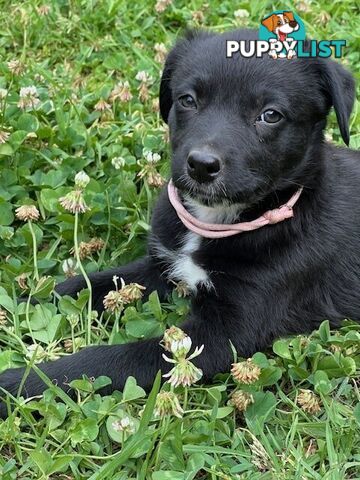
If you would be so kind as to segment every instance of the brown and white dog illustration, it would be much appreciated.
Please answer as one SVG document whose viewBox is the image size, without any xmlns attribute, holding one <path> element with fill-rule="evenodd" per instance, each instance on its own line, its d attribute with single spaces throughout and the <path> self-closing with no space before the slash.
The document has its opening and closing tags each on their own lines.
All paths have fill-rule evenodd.
<svg viewBox="0 0 360 480">
<path fill-rule="evenodd" d="M 277 41 L 283 42 L 289 40 L 294 40 L 286 36 L 290 34 L 299 29 L 299 24 L 295 19 L 293 13 L 289 11 L 284 11 L 284 12 L 272 15 L 262 21 L 262 25 L 266 27 L 270 32 L 274 33 L 277 37 Z M 282 57 L 286 56 L 285 54 L 278 54 L 273 48 L 269 53 L 273 58 Z M 289 50 L 286 58 L 293 58 L 297 53 L 293 50 Z M 270 43 L 276 41 L 275 39 L 270 39 Z"/>
</svg>

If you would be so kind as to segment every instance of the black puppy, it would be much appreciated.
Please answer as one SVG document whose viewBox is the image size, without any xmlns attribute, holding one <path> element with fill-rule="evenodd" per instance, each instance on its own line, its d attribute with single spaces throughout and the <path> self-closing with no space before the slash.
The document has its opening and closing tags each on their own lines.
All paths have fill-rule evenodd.
<svg viewBox="0 0 360 480">
<path fill-rule="evenodd" d="M 95 309 L 103 310 L 103 298 L 113 287 L 113 275 L 145 285 L 148 293 L 156 290 L 163 299 L 172 288 L 172 281 L 185 280 L 192 292 L 191 313 L 183 328 L 191 337 L 194 345 L 205 345 L 204 351 L 195 361 L 208 380 L 216 373 L 229 371 L 232 359 L 231 342 L 241 356 L 248 356 L 268 346 L 276 337 L 310 331 L 326 318 L 336 327 L 344 317 L 360 320 L 360 159 L 359 153 L 324 143 L 323 131 L 330 108 L 334 106 L 341 134 L 347 145 L 349 140 L 348 122 L 354 99 L 354 83 L 351 75 L 336 62 L 322 59 L 305 59 L 281 60 L 234 57 L 226 59 L 226 40 L 257 39 L 256 32 L 238 31 L 226 34 L 192 33 L 178 43 L 168 57 L 161 82 L 160 95 L 161 115 L 170 128 L 172 152 L 172 178 L 184 207 L 202 222 L 221 224 L 252 221 L 268 211 L 284 204 L 303 186 L 302 192 L 294 208 L 294 217 L 226 238 L 210 239 L 194 233 L 185 227 L 169 200 L 167 189 L 162 192 L 154 212 L 147 256 L 123 267 L 91 275 Z M 121 389 L 127 377 L 133 374 L 141 386 L 149 388 L 158 369 L 166 370 L 170 367 L 162 361 L 158 337 L 150 340 L 124 345 L 90 347 L 78 353 L 41 366 L 43 371 L 60 386 L 85 374 L 91 377 L 106 375 L 112 378 L 112 389 Z M 0 375 L 0 386 L 15 394 L 23 374 L 23 369 L 11 369 Z M 81 276 L 58 285 L 57 293 L 75 296 L 86 284 Z M 30 396 L 41 393 L 45 386 L 33 371 L 26 380 L 23 395 Z"/>
</svg>

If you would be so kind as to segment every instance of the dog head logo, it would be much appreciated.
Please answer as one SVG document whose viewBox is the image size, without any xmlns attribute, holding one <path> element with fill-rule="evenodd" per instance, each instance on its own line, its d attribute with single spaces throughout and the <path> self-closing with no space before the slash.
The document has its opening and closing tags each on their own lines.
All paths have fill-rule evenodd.
<svg viewBox="0 0 360 480">
<path fill-rule="evenodd" d="M 272 48 L 270 48 L 269 55 L 275 58 L 292 58 L 296 56 L 296 47 L 299 40 L 305 40 L 305 28 L 303 23 L 299 17 L 291 11 L 276 11 L 262 20 L 259 33 L 259 39 L 271 42 Z"/>
<path fill-rule="evenodd" d="M 284 11 L 283 13 L 275 14 L 275 13 L 271 15 L 262 21 L 262 25 L 266 27 L 269 31 L 276 35 L 278 40 L 282 42 L 286 41 L 288 35 L 299 29 L 299 23 L 295 19 L 293 13 L 289 11 Z"/>
</svg>

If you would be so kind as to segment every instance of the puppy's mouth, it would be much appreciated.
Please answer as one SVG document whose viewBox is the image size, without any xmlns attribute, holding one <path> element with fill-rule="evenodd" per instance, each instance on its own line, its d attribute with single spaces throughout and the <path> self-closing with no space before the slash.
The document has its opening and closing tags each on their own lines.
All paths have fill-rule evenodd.
<svg viewBox="0 0 360 480">
<path fill-rule="evenodd" d="M 237 204 L 242 206 L 242 208 L 248 207 L 256 204 L 266 196 L 263 189 L 257 188 L 250 190 L 245 189 L 242 192 L 230 193 L 224 184 L 221 182 L 213 181 L 215 182 L 201 184 L 187 180 L 184 182 L 180 179 L 173 179 L 173 182 L 182 197 L 193 200 L 198 204 L 208 207 L 225 207 Z"/>
<path fill-rule="evenodd" d="M 191 180 L 187 179 L 177 179 L 173 178 L 173 183 L 180 193 L 181 196 L 193 200 L 199 204 L 209 207 L 214 207 L 219 205 L 228 204 L 232 203 L 224 188 L 214 184 L 215 183 L 208 183 L 200 184 Z"/>
</svg>

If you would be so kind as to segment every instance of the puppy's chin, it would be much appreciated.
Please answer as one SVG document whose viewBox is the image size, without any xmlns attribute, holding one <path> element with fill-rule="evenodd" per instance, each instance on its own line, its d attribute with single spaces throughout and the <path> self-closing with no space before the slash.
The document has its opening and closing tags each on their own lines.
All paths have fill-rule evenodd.
<svg viewBox="0 0 360 480">
<path fill-rule="evenodd" d="M 274 184 L 266 190 L 258 184 L 253 185 L 253 189 L 249 189 L 245 186 L 242 190 L 230 191 L 224 187 L 223 183 L 215 181 L 201 184 L 188 177 L 183 176 L 177 178 L 173 176 L 173 182 L 183 199 L 191 200 L 200 205 L 205 207 L 216 208 L 230 207 L 236 205 L 240 206 L 242 210 L 248 209 L 256 206 L 262 202 L 270 195 L 274 192 Z"/>
<path fill-rule="evenodd" d="M 197 184 L 194 182 L 189 182 L 185 185 L 181 182 L 177 182 L 173 180 L 175 185 L 179 192 L 181 197 L 184 199 L 192 201 L 200 206 L 215 208 L 229 207 L 235 205 L 240 205 L 242 210 L 261 201 L 262 196 L 255 192 L 251 192 L 231 194 L 217 188 L 215 184 Z"/>
<path fill-rule="evenodd" d="M 210 183 L 199 184 L 190 179 L 185 181 L 179 180 L 173 178 L 174 185 L 178 190 L 181 197 L 191 200 L 195 202 L 200 205 L 208 207 L 214 207 L 225 204 L 228 205 L 232 203 L 230 199 L 214 185 Z"/>
<path fill-rule="evenodd" d="M 225 206 L 229 206 L 234 203 L 229 199 L 225 198 L 214 197 L 210 197 L 203 195 L 200 194 L 195 196 L 189 194 L 185 194 L 185 197 L 192 200 L 196 203 L 202 206 L 213 208 L 216 208 Z"/>
<path fill-rule="evenodd" d="M 238 199 L 227 196 L 220 192 L 218 193 L 214 192 L 212 193 L 190 190 L 186 189 L 179 189 L 180 194 L 183 199 L 188 202 L 204 207 L 217 209 L 231 207 L 236 205 L 242 210 L 248 208 L 251 204 L 247 201 L 239 201 Z"/>
</svg>

